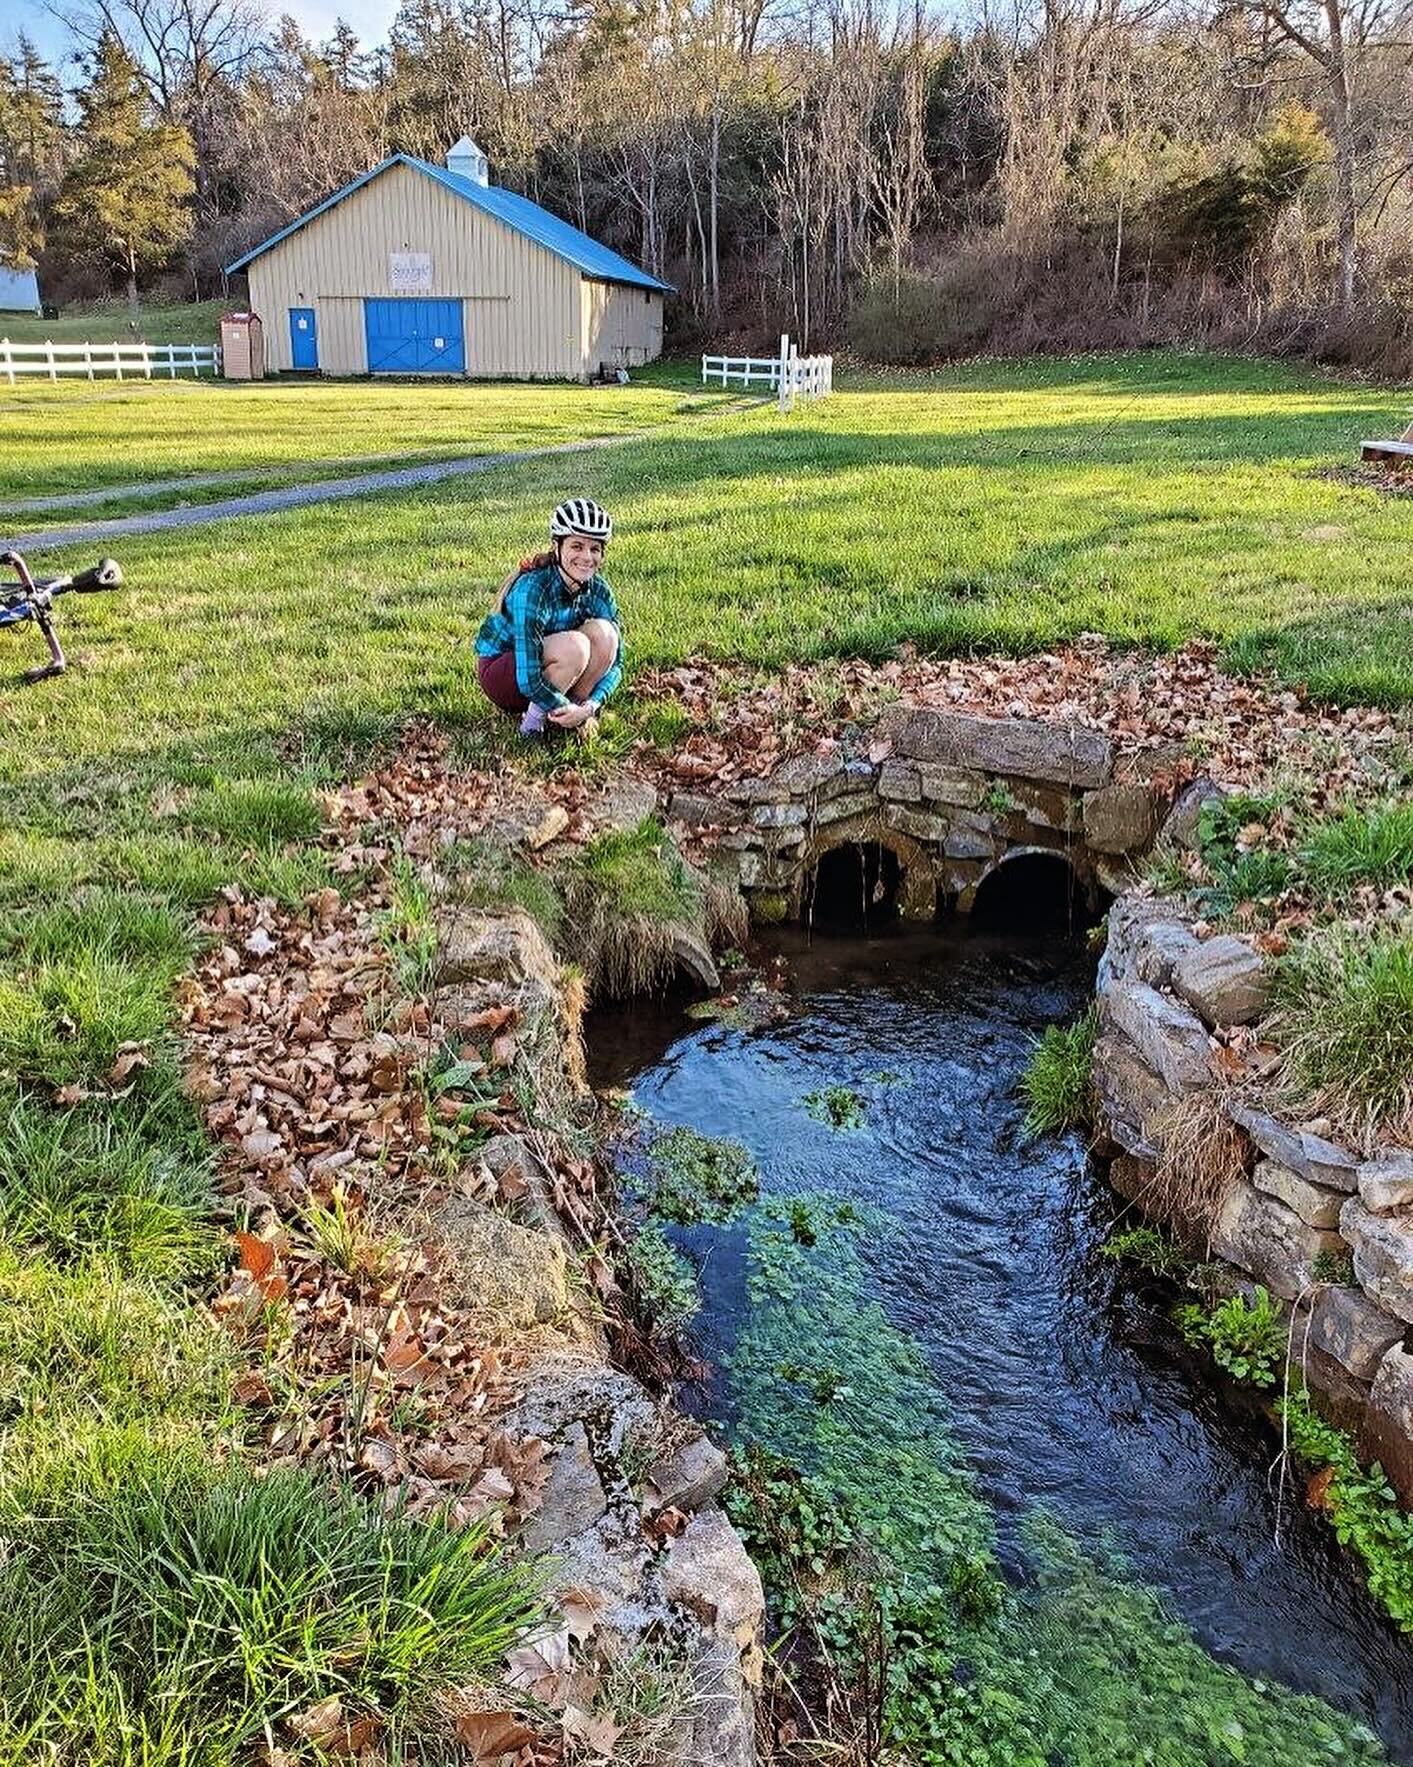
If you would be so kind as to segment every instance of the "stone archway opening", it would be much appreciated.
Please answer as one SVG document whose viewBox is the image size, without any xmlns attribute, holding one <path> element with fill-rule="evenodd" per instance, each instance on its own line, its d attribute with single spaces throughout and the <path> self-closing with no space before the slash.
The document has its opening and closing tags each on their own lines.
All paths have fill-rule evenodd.
<svg viewBox="0 0 1413 1767">
<path fill-rule="evenodd" d="M 865 931 L 898 919 L 904 872 L 898 854 L 885 843 L 864 840 L 839 843 L 822 853 L 805 881 L 801 899 L 801 920 L 823 931 L 843 933 Z"/>
<path fill-rule="evenodd" d="M 977 930 L 1011 933 L 1073 933 L 1095 922 L 1094 903 L 1066 854 L 1056 851 L 1029 849 L 1006 856 L 978 883 L 970 921 Z"/>
</svg>

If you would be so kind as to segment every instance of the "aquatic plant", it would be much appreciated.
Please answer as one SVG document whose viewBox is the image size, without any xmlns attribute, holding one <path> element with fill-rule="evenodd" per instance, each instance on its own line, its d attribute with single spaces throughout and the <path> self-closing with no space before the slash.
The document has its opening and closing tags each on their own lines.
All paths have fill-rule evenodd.
<svg viewBox="0 0 1413 1767">
<path fill-rule="evenodd" d="M 658 1218 L 684 1225 L 708 1222 L 721 1223 L 757 1197 L 760 1175 L 751 1154 L 742 1144 L 728 1138 L 707 1136 L 687 1127 L 677 1127 L 655 1138 L 648 1151 L 647 1208 Z"/>
<path fill-rule="evenodd" d="M 1175 1309 L 1174 1318 L 1187 1343 L 1206 1348 L 1218 1366 L 1237 1379 L 1262 1388 L 1273 1386 L 1288 1345 L 1288 1330 L 1278 1305 L 1263 1286 L 1257 1286 L 1251 1302 L 1239 1293 L 1231 1295 L 1209 1310 L 1196 1303 L 1186 1303 Z"/>
<path fill-rule="evenodd" d="M 802 1245 L 762 1208 L 748 1220 L 750 1310 L 726 1367 L 738 1421 L 738 1478 L 725 1501 L 763 1572 L 774 1623 L 786 1636 L 772 1659 L 781 1675 L 803 1671 L 827 1688 L 828 1746 L 870 1760 L 887 1751 L 920 1767 L 1100 1767 L 1151 1760 L 1177 1767 L 1292 1767 L 1292 1763 L 1383 1761 L 1374 1734 L 1316 1699 L 1256 1682 L 1215 1661 L 1122 1562 L 1083 1545 L 1051 1518 L 1036 1515 L 1024 1529 L 1029 1573 L 1019 1591 L 1006 1584 L 995 1565 L 993 1513 L 977 1492 L 922 1354 L 870 1298 L 860 1244 L 885 1245 L 890 1226 L 880 1215 L 832 1220 L 830 1198 L 810 1197 L 817 1245 Z M 803 1403 L 793 1379 L 801 1345 L 825 1346 L 840 1388 L 826 1405 Z M 798 1688 L 780 1695 L 788 1712 L 798 1713 Z"/>
<path fill-rule="evenodd" d="M 1404 1511 L 1377 1461 L 1367 1468 L 1361 1462 L 1351 1436 L 1317 1415 L 1304 1388 L 1292 1392 L 1278 1407 L 1293 1455 L 1318 1471 L 1310 1489 L 1310 1500 L 1328 1515 L 1339 1541 L 1358 1555 L 1365 1565 L 1370 1590 L 1404 1632 L 1413 1634 L 1413 1514 Z"/>
<path fill-rule="evenodd" d="M 862 1127 L 866 1120 L 866 1106 L 861 1096 L 850 1087 L 841 1083 L 835 1083 L 805 1094 L 801 1101 L 810 1116 L 836 1130 L 850 1130 Z"/>
<path fill-rule="evenodd" d="M 670 1333 L 686 1325 L 700 1310 L 701 1298 L 695 1270 L 688 1259 L 668 1241 L 660 1225 L 650 1220 L 634 1236 L 627 1247 L 626 1258 L 634 1285 L 654 1323 L 659 1329 Z"/>
<path fill-rule="evenodd" d="M 1097 1010 L 1092 1007 L 1069 1027 L 1049 1026 L 1038 1041 L 1020 1083 L 1028 1106 L 1022 1132 L 1028 1137 L 1058 1131 L 1088 1121 L 1092 1111 L 1092 1073 L 1097 1027 Z"/>
</svg>

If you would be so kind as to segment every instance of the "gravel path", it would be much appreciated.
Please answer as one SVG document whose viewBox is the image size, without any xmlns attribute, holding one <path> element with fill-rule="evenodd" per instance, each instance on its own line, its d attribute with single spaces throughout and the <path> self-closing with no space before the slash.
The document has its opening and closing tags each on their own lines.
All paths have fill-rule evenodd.
<svg viewBox="0 0 1413 1767">
<path fill-rule="evenodd" d="M 17 550 L 52 548 L 188 527 L 236 517 L 269 514 L 313 504 L 417 487 L 456 477 L 485 472 L 524 461 L 595 450 L 638 439 L 644 432 L 625 434 L 451 460 L 279 487 L 195 506 L 115 518 L 6 536 L 2 545 Z M 188 486 L 203 481 L 187 480 Z"/>
<path fill-rule="evenodd" d="M 53 493 L 36 497 L 0 497 L 0 508 L 6 521 L 16 515 L 81 509 L 129 498 L 155 498 L 180 495 L 188 491 L 234 484 L 253 484 L 265 480 L 305 480 L 310 483 L 318 482 L 315 475 L 327 467 L 332 479 L 334 468 L 363 468 L 366 472 L 383 468 L 396 456 L 384 455 L 251 466 L 177 478 L 105 486 L 95 489 Z"/>
</svg>

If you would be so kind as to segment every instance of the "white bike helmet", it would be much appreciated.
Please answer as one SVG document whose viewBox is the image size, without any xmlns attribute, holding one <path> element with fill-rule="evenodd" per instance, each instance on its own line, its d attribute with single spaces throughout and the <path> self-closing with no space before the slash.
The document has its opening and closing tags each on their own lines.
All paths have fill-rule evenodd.
<svg viewBox="0 0 1413 1767">
<path fill-rule="evenodd" d="M 554 510 L 550 524 L 550 537 L 554 540 L 575 536 L 601 540 L 606 547 L 612 533 L 612 522 L 607 512 L 590 498 L 573 498 L 562 503 Z"/>
</svg>

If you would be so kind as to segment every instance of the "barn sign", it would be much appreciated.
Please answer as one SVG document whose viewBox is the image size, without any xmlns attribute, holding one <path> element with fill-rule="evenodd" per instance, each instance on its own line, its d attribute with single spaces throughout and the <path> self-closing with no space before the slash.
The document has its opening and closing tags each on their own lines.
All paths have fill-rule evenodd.
<svg viewBox="0 0 1413 1767">
<path fill-rule="evenodd" d="M 389 254 L 389 290 L 395 294 L 409 294 L 430 292 L 433 283 L 431 254 L 422 252 L 394 252 Z"/>
</svg>

